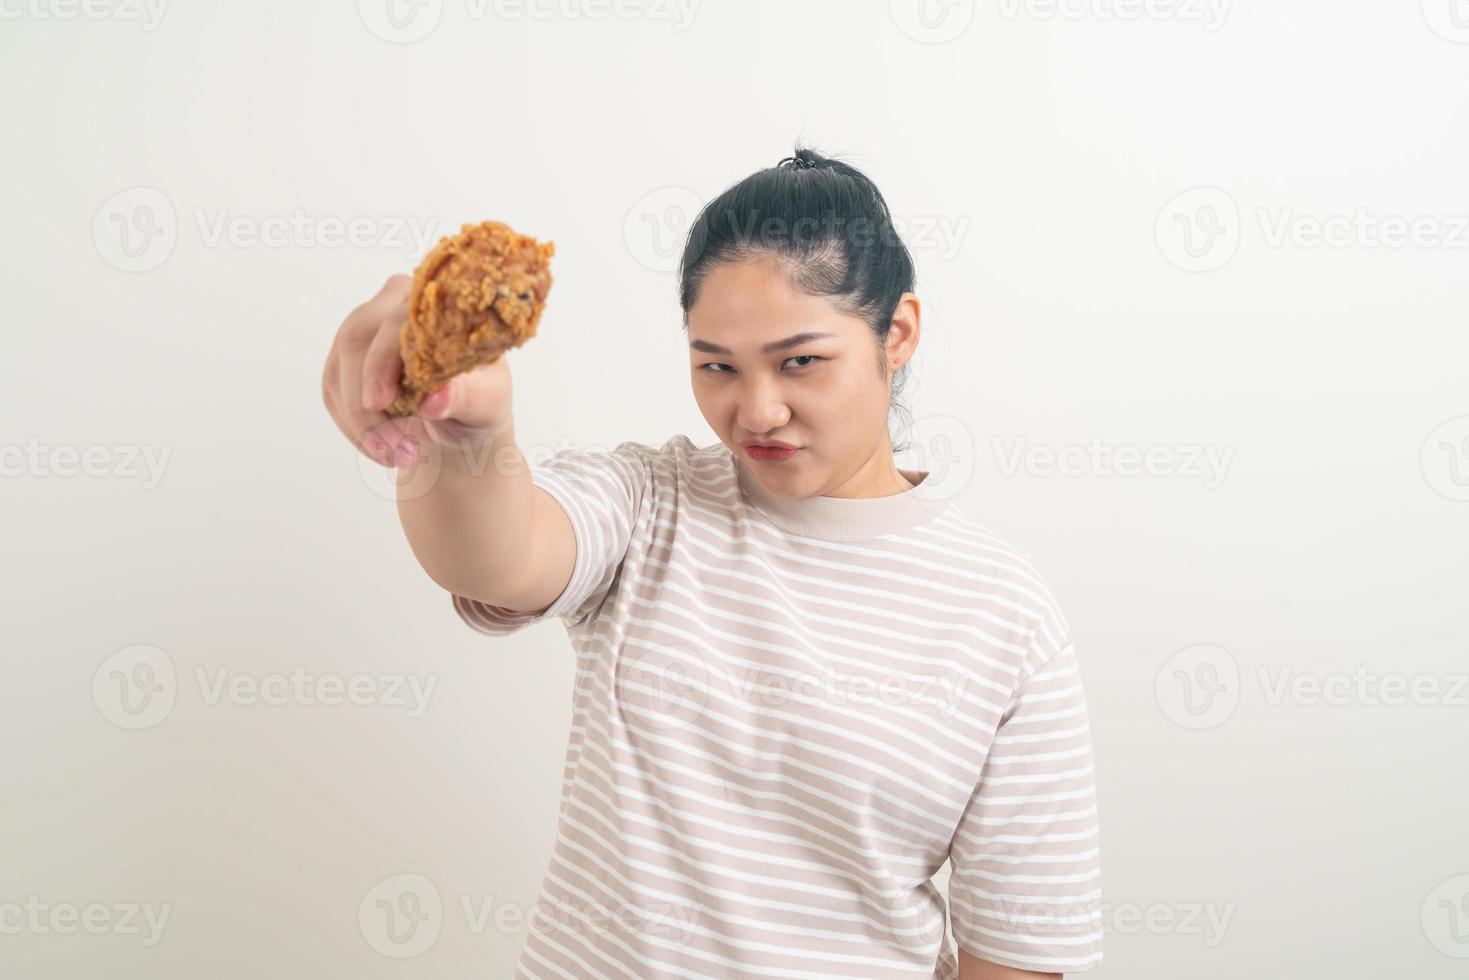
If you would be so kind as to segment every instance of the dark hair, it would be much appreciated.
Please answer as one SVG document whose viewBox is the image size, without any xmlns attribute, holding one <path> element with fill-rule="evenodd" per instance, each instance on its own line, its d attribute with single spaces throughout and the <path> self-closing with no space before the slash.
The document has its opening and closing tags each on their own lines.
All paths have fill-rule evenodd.
<svg viewBox="0 0 1469 980">
<path fill-rule="evenodd" d="M 914 290 L 915 270 L 910 253 L 895 231 L 887 204 L 873 182 L 856 168 L 797 144 L 794 155 L 738 181 L 705 206 L 691 226 L 679 266 L 679 284 L 684 328 L 704 280 L 717 264 L 758 256 L 772 256 L 782 265 L 794 288 L 806 294 L 829 297 L 836 307 L 869 323 L 876 339 L 879 373 L 886 374 L 885 344 L 901 294 Z M 908 414 L 896 399 L 907 381 L 909 363 L 892 376 L 892 412 Z M 895 452 L 908 447 L 894 444 Z"/>
</svg>

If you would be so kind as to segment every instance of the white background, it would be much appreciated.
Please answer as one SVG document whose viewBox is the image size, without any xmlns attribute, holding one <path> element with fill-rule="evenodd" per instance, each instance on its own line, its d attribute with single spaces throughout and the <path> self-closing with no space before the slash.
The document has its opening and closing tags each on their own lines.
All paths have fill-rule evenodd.
<svg viewBox="0 0 1469 980">
<path fill-rule="evenodd" d="M 1469 966 L 1469 703 L 1465 608 L 1469 535 L 1469 192 L 1469 4 L 1459 0 L 1177 0 L 800 2 L 428 3 L 389 22 L 386 1 L 124 4 L 0 0 L 3 318 L 3 670 L 0 703 L 0 975 L 20 977 L 508 977 L 549 855 L 569 710 L 572 652 L 557 622 L 494 641 L 468 630 L 408 550 L 383 472 L 360 460 L 321 407 L 321 364 L 342 317 L 443 234 L 491 216 L 556 244 L 555 285 L 538 338 L 513 354 L 518 434 L 528 456 L 571 446 L 713 438 L 691 398 L 671 264 L 693 207 L 805 141 L 868 171 L 886 194 L 918 262 L 924 328 L 910 393 L 918 467 L 940 471 L 966 511 L 1032 555 L 1067 611 L 1082 659 L 1095 738 L 1108 932 L 1099 978 L 1461 977 Z M 261 683 L 299 668 L 314 681 L 434 684 L 427 705 L 267 703 L 213 685 Z M 443 903 L 410 949 L 374 932 L 376 901 L 408 890 Z M 154 667 L 152 716 L 128 714 L 118 692 L 140 663 Z M 1119 473 L 1115 454 L 1153 450 L 1151 473 Z M 157 941 L 129 903 L 169 915 Z M 1210 475 L 1189 460 L 1206 453 L 1228 462 Z"/>
</svg>

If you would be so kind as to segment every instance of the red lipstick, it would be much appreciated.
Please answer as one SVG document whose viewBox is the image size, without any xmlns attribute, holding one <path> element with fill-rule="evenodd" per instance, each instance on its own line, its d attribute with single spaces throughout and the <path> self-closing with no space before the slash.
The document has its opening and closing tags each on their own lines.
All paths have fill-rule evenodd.
<svg viewBox="0 0 1469 980">
<path fill-rule="evenodd" d="M 789 459 L 800 448 L 779 440 L 760 441 L 752 440 L 741 441 L 741 446 L 752 459 L 763 461 L 779 461 Z"/>
</svg>

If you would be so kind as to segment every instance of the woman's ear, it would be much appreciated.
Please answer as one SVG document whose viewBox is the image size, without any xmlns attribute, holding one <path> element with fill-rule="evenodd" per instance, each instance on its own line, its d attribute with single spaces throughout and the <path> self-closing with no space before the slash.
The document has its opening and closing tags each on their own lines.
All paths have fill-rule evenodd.
<svg viewBox="0 0 1469 980">
<path fill-rule="evenodd" d="M 885 345 L 889 373 L 895 373 L 911 359 L 916 349 L 921 331 L 921 306 L 916 294 L 906 291 L 900 298 L 893 314 Z"/>
</svg>

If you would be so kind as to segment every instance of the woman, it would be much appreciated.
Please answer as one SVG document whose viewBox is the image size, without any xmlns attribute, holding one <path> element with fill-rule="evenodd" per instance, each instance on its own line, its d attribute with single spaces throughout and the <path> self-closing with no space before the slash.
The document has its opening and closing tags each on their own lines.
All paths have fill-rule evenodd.
<svg viewBox="0 0 1469 980">
<path fill-rule="evenodd" d="M 679 274 L 694 397 L 719 442 L 702 447 L 677 434 L 659 447 L 626 441 L 610 452 L 569 449 L 531 467 L 515 447 L 507 358 L 460 376 L 425 400 L 418 416 L 386 421 L 408 280 L 397 276 L 345 322 L 327 364 L 326 402 L 348 438 L 382 464 L 408 466 L 431 454 L 438 474 L 428 492 L 400 499 L 400 518 L 417 557 L 469 625 L 497 637 L 554 617 L 565 624 L 579 660 L 556 843 L 516 977 L 678 977 L 1009 978 L 1057 976 L 1098 966 L 1102 957 L 1098 825 L 1086 704 L 1068 627 L 1045 583 L 1026 559 L 931 488 L 928 472 L 897 469 L 887 426 L 893 391 L 921 336 L 912 262 L 876 186 L 854 168 L 799 147 L 795 155 L 734 185 L 704 208 L 690 231 Z M 958 951 L 949 944 L 945 900 L 930 879 L 949 860 L 948 912 Z"/>
</svg>

